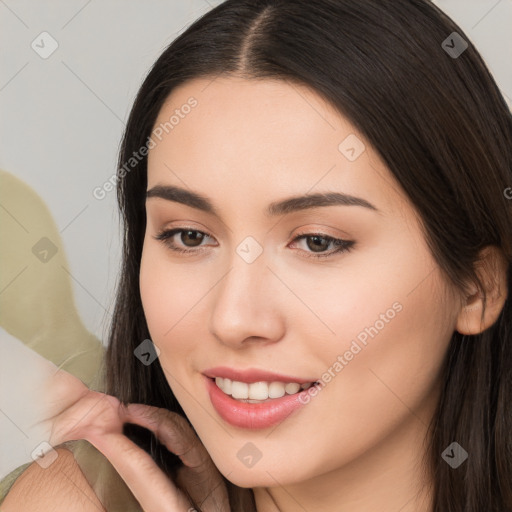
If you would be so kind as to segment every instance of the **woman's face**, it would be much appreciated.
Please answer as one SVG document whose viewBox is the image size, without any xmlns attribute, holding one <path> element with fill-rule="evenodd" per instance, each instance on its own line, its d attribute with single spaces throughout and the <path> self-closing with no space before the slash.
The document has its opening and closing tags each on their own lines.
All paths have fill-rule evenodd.
<svg viewBox="0 0 512 512">
<path fill-rule="evenodd" d="M 446 284 L 426 244 L 413 208 L 378 155 L 350 123 L 309 89 L 279 81 L 253 81 L 223 77 L 189 82 L 174 91 L 158 115 L 148 162 L 147 224 L 140 273 L 141 295 L 151 337 L 160 351 L 159 360 L 171 388 L 220 471 L 237 485 L 250 487 L 294 484 L 337 470 L 370 475 L 373 468 L 396 464 L 417 453 L 438 396 L 439 370 L 461 307 L 456 293 Z M 183 230 L 158 240 L 159 233 L 175 229 Z M 316 387 L 296 392 L 314 381 Z M 203 201 L 191 198 L 191 193 L 204 197 Z"/>
</svg>

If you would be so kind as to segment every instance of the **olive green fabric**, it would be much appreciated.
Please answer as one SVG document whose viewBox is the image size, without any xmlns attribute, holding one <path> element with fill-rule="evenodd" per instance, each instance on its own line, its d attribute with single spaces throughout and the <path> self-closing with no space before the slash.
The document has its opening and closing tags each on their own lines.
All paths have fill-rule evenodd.
<svg viewBox="0 0 512 512">
<path fill-rule="evenodd" d="M 105 508 L 109 512 L 113 511 L 138 512 L 142 512 L 142 509 L 128 487 L 108 460 L 93 446 L 85 440 L 80 440 L 74 442 L 68 446 L 73 453 L 84 475 Z"/>
<path fill-rule="evenodd" d="M 103 391 L 103 358 L 105 350 L 103 344 L 85 328 L 76 309 L 73 294 L 72 273 L 69 268 L 60 234 L 48 208 L 38 194 L 26 184 L 11 174 L 0 170 L 0 225 L 3 241 L 0 245 L 0 288 L 4 289 L 0 296 L 0 326 L 31 349 L 64 370 L 79 378 L 90 388 L 97 391 Z M 107 511 L 138 512 L 142 510 L 129 489 L 110 463 L 96 448 L 85 440 L 65 442 L 61 446 L 71 450 L 83 473 Z M 17 479 L 33 462 L 28 462 L 13 470 L 0 481 L 0 505 Z"/>
<path fill-rule="evenodd" d="M 15 469 L 11 472 L 3 479 L 0 482 L 0 505 L 4 501 L 5 497 L 16 480 L 24 471 L 26 469 L 32 464 L 29 462 Z"/>
</svg>

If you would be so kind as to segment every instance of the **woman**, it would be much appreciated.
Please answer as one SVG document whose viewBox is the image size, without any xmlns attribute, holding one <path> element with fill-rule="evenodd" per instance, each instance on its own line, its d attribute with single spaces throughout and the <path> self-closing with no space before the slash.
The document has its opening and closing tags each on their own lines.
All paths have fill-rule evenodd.
<svg viewBox="0 0 512 512">
<path fill-rule="evenodd" d="M 106 395 L 90 392 L 75 381 L 75 404 L 55 411 L 51 445 L 85 438 L 111 461 L 144 510 L 343 511 L 512 511 L 512 417 L 508 405 L 512 396 L 511 306 L 509 301 L 512 219 L 512 116 L 479 54 L 459 27 L 427 0 L 364 1 L 334 0 L 227 0 L 190 26 L 158 59 L 140 89 L 128 121 L 119 159 L 118 196 L 125 227 L 123 268 L 106 359 Z M 124 422 L 151 429 L 126 432 L 143 450 L 122 434 Z"/>
</svg>

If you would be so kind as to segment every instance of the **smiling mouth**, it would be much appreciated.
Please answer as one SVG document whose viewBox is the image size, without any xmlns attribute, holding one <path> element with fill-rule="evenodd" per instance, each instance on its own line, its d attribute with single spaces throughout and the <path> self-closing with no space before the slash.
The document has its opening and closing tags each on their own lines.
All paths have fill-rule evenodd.
<svg viewBox="0 0 512 512">
<path fill-rule="evenodd" d="M 271 382 L 263 381 L 248 383 L 220 377 L 216 377 L 211 379 L 222 392 L 227 395 L 236 400 L 247 403 L 264 403 L 288 395 L 293 395 L 308 389 L 312 386 L 318 384 L 318 382 L 313 382 L 300 384 L 295 382 L 288 383 L 276 381 Z"/>
</svg>

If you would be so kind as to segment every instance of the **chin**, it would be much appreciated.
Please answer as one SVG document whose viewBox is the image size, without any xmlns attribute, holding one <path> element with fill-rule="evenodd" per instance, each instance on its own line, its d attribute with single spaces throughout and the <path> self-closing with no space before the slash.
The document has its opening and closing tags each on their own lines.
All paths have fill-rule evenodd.
<svg viewBox="0 0 512 512">
<path fill-rule="evenodd" d="M 261 459 L 251 467 L 245 467 L 243 463 L 235 456 L 234 461 L 232 457 L 225 454 L 213 458 L 213 462 L 224 477 L 236 486 L 244 488 L 267 487 L 274 487 L 277 485 L 288 485 L 307 480 L 311 478 L 311 472 L 315 470 L 310 467 L 305 467 L 297 468 L 295 463 L 290 463 L 280 457 Z"/>
<path fill-rule="evenodd" d="M 221 472 L 225 478 L 235 485 L 242 488 L 275 487 L 279 481 L 279 485 L 285 485 L 291 483 L 289 480 L 289 474 L 287 481 L 283 482 L 279 477 L 275 477 L 272 472 L 268 473 L 266 467 L 259 470 L 254 468 L 242 469 L 238 468 L 234 469 L 232 468 L 225 472 L 221 470 Z"/>
</svg>

